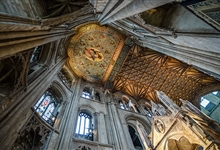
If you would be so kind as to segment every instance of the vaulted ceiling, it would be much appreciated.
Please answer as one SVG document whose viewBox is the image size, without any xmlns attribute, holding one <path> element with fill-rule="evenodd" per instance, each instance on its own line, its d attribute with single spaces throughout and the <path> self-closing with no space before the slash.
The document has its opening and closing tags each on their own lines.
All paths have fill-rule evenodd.
<svg viewBox="0 0 220 150">
<path fill-rule="evenodd" d="M 162 91 L 170 97 L 176 104 L 181 105 L 180 98 L 186 100 L 193 101 L 197 93 L 198 93 L 203 89 L 216 84 L 220 83 L 212 77 L 209 76 L 178 60 L 161 53 L 155 51 L 146 47 L 145 48 L 138 45 L 130 38 L 126 38 L 116 30 L 113 29 L 107 26 L 101 26 L 94 23 L 92 24 L 86 24 L 78 27 L 75 35 L 71 38 L 68 50 L 69 59 L 68 63 L 76 75 L 89 81 L 103 84 L 107 88 L 112 90 L 112 92 L 121 91 L 130 95 L 138 101 L 143 98 L 147 100 L 151 100 L 157 103 L 159 100 L 156 94 L 156 91 Z"/>
<path fill-rule="evenodd" d="M 147 48 L 143 48 L 137 45 L 135 45 L 129 52 L 127 58 L 115 77 L 112 86 L 112 90 L 115 91 L 120 90 L 132 96 L 137 100 L 144 98 L 148 100 L 152 100 L 155 102 L 159 102 L 155 90 L 162 91 L 170 97 L 176 104 L 180 105 L 179 98 L 192 101 L 197 93 L 204 88 L 211 85 L 216 84 L 220 84 L 215 79 L 197 70 L 192 67 L 173 58 L 157 52 Z"/>
</svg>

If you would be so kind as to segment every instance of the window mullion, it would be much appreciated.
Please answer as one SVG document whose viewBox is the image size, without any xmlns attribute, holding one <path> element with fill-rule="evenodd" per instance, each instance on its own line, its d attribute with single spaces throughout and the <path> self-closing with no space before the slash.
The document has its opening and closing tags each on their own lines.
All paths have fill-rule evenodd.
<svg viewBox="0 0 220 150">
<path fill-rule="evenodd" d="M 84 126 L 83 135 L 85 135 L 86 122 L 86 117 L 84 117 Z"/>
<path fill-rule="evenodd" d="M 82 116 L 80 116 L 79 122 L 80 120 L 79 125 L 79 127 L 78 134 L 80 134 L 81 124 Z"/>
</svg>

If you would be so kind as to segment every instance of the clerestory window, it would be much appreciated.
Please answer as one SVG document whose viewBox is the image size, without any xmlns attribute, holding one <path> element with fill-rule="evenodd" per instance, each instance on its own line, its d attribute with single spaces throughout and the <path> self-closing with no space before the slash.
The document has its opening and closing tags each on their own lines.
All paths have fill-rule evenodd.
<svg viewBox="0 0 220 150">
<path fill-rule="evenodd" d="M 82 97 L 89 99 L 93 99 L 93 89 L 89 87 L 85 87 L 83 90 L 82 95 Z"/>
<path fill-rule="evenodd" d="M 88 139 L 89 140 L 93 140 L 93 131 L 92 116 L 87 113 L 83 112 L 81 112 L 78 117 L 77 125 L 76 130 L 76 136 L 80 138 Z"/>
</svg>

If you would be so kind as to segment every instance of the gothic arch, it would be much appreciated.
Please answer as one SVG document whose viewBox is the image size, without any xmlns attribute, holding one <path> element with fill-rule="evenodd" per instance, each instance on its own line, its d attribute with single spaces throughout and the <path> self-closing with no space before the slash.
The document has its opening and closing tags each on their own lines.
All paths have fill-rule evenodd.
<svg viewBox="0 0 220 150">
<path fill-rule="evenodd" d="M 57 96 L 62 97 L 62 100 L 67 100 L 68 95 L 67 94 L 64 87 L 57 81 L 55 79 L 52 83 L 50 88 L 53 90 L 54 90 L 55 94 L 57 94 Z"/>
<path fill-rule="evenodd" d="M 85 111 L 83 110 L 88 111 L 89 111 L 90 114 L 91 112 L 91 115 L 95 113 L 96 111 L 94 107 L 90 105 L 82 105 L 80 106 L 79 107 L 79 113 L 81 111 Z"/>
<path fill-rule="evenodd" d="M 144 126 L 147 133 L 149 134 L 151 131 L 151 125 L 147 122 L 148 121 L 144 119 L 146 118 L 142 118 L 137 114 L 126 114 L 124 118 L 127 124 L 128 123 L 135 125 L 133 126 L 137 125 L 133 123 L 137 121 L 139 122 Z"/>
<path fill-rule="evenodd" d="M 193 103 L 196 107 L 200 109 L 200 101 L 201 97 L 214 91 L 220 91 L 220 85 L 214 85 L 212 86 L 206 87 L 206 88 L 200 91 L 201 92 L 196 94 L 198 95 L 196 95 L 194 100 Z"/>
</svg>

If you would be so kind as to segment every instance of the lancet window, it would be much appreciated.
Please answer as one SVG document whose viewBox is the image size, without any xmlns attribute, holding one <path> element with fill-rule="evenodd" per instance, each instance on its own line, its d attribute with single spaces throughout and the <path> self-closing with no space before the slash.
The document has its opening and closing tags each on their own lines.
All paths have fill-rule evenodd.
<svg viewBox="0 0 220 150">
<path fill-rule="evenodd" d="M 122 100 L 117 101 L 119 102 L 119 107 L 122 109 L 131 111 L 135 112 L 139 112 L 139 111 L 134 103 L 126 97 L 122 97 Z"/>
<path fill-rule="evenodd" d="M 59 104 L 55 97 L 51 92 L 48 91 L 43 94 L 43 95 L 34 106 L 35 111 L 48 123 L 51 125 L 55 124 L 54 123 L 56 118 L 59 105 Z"/>
<path fill-rule="evenodd" d="M 135 149 L 138 150 L 144 150 L 142 144 L 141 140 L 138 133 L 135 128 L 131 127 L 133 126 L 128 125 L 128 128 L 131 139 Z"/>
<path fill-rule="evenodd" d="M 85 87 L 84 88 L 82 93 L 82 97 L 85 98 L 94 100 L 101 101 L 100 93 L 96 91 L 95 90 L 94 88 L 87 86 Z"/>
<path fill-rule="evenodd" d="M 88 139 L 89 140 L 93 140 L 93 131 L 92 116 L 88 113 L 84 112 L 80 112 L 78 118 L 76 130 L 76 136 L 80 138 Z"/>
</svg>

